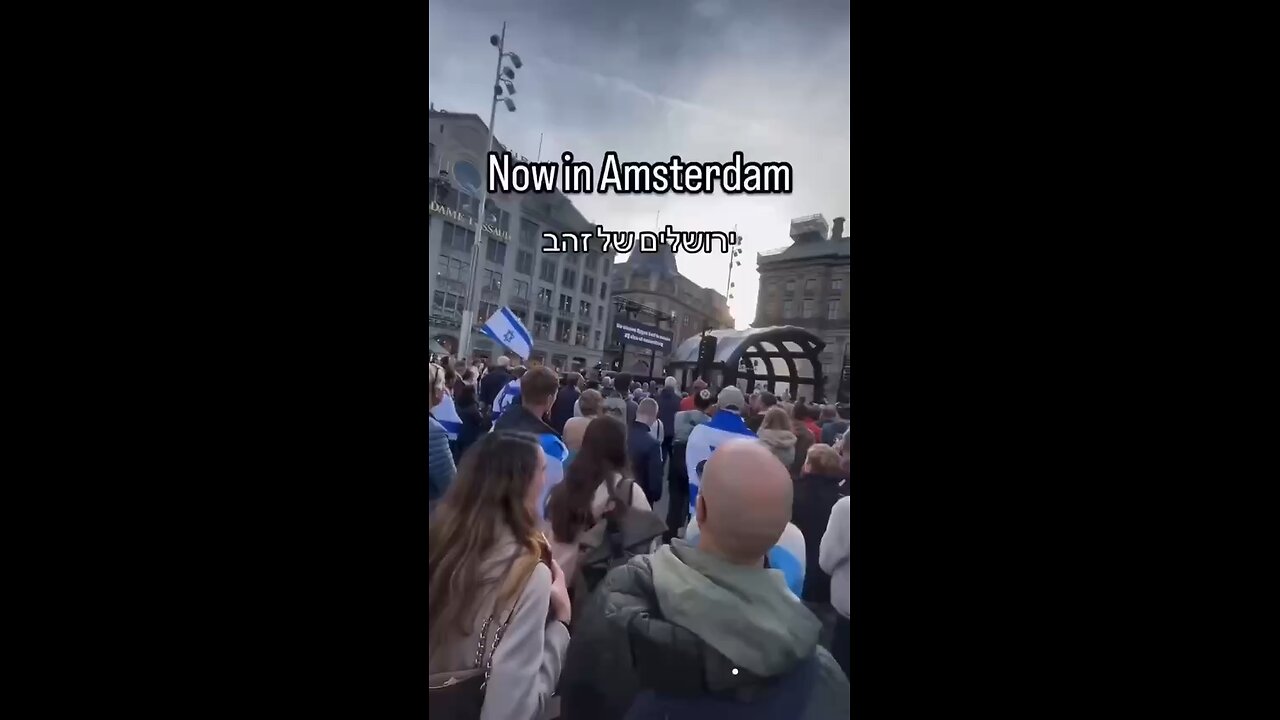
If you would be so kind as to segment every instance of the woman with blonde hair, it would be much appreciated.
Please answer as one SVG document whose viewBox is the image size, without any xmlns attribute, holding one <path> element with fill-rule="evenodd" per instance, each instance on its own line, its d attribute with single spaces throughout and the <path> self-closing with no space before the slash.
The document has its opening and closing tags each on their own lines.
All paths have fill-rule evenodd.
<svg viewBox="0 0 1280 720">
<path fill-rule="evenodd" d="M 478 707 L 481 720 L 503 720 L 541 717 L 557 684 L 569 640 L 571 608 L 563 571 L 551 557 L 549 545 L 538 527 L 538 500 L 544 484 L 547 460 L 535 436 L 514 431 L 486 434 L 464 458 L 459 474 L 438 508 L 429 532 L 429 563 L 428 632 L 431 711 L 441 716 L 458 717 Z"/>
<path fill-rule="evenodd" d="M 786 411 L 778 407 L 772 407 L 765 414 L 757 435 L 761 441 L 768 447 L 784 466 L 790 470 L 795 461 L 797 434 L 792 428 L 792 421 L 787 415 Z"/>
</svg>

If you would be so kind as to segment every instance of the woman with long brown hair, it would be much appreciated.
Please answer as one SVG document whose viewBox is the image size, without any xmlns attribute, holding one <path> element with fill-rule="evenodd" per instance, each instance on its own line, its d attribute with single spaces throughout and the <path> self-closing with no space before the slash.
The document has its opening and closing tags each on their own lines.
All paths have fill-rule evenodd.
<svg viewBox="0 0 1280 720">
<path fill-rule="evenodd" d="M 760 439 L 788 470 L 795 462 L 797 437 L 796 433 L 792 428 L 792 420 L 782 408 L 773 407 L 766 411 L 757 434 Z"/>
<path fill-rule="evenodd" d="M 576 570 L 579 536 L 594 526 L 606 511 L 610 499 L 619 483 L 632 476 L 627 450 L 627 431 L 622 421 L 609 415 L 602 415 L 590 421 L 584 434 L 580 451 L 566 470 L 564 480 L 553 489 L 548 499 L 548 516 L 552 533 L 552 554 L 571 578 Z M 631 483 L 630 506 L 648 510 L 652 509 L 642 489 L 635 483 Z"/>
<path fill-rule="evenodd" d="M 448 682 L 440 676 L 485 668 L 482 720 L 508 720 L 539 717 L 554 692 L 569 640 L 568 627 L 572 612 L 563 572 L 553 558 L 538 525 L 538 502 L 544 483 L 547 460 L 535 437 L 523 433 L 497 432 L 485 435 L 463 459 L 459 472 L 439 506 L 429 532 L 429 666 L 433 689 Z"/>
</svg>

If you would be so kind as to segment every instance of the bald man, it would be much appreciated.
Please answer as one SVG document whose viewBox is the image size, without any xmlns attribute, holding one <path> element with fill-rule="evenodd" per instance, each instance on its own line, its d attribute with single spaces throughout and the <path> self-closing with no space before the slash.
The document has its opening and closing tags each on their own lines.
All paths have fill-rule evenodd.
<svg viewBox="0 0 1280 720">
<path fill-rule="evenodd" d="M 765 716 L 804 720 L 849 717 L 849 683 L 837 662 L 818 642 L 821 623 L 793 594 L 783 573 L 769 560 L 780 537 L 788 531 L 792 491 L 789 471 L 761 443 L 745 440 L 728 443 L 717 449 L 704 468 L 704 487 L 695 505 L 702 532 L 698 546 L 677 539 L 650 555 L 634 557 L 608 574 L 586 604 L 575 612 L 573 636 L 560 680 L 562 716 L 576 718 L 665 717 L 715 717 L 733 707 L 735 716 Z"/>
<path fill-rule="evenodd" d="M 749 542 L 748 548 L 761 563 L 767 557 L 769 567 L 782 573 L 787 586 L 798 599 L 802 595 L 806 568 L 806 545 L 803 533 L 790 521 L 793 502 L 793 485 L 789 469 L 760 441 L 743 439 L 725 443 L 713 452 L 705 467 L 694 513 L 685 534 L 686 543 L 707 549 L 729 558 L 737 543 Z M 772 457 L 773 462 L 764 462 L 762 451 Z M 703 495 L 709 492 L 713 494 L 704 500 Z"/>
</svg>

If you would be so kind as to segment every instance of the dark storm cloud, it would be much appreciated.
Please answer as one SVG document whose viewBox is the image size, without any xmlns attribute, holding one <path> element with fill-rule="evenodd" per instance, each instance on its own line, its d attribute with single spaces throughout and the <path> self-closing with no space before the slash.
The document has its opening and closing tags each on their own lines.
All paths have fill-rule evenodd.
<svg viewBox="0 0 1280 720">
<path fill-rule="evenodd" d="M 437 108 L 475 113 L 488 120 L 488 97 L 496 56 L 486 38 L 508 22 L 508 44 L 526 63 L 516 76 L 518 113 L 498 109 L 497 136 L 515 150 L 533 158 L 542 132 L 544 161 L 567 149 L 598 167 L 605 150 L 616 150 L 622 160 L 663 160 L 676 153 L 687 160 L 728 160 L 732 151 L 741 149 L 750 161 L 786 160 L 795 166 L 795 193 L 789 196 L 575 196 L 574 202 L 590 220 L 618 229 L 649 229 L 656 213 L 681 229 L 730 229 L 736 223 L 747 240 L 747 254 L 786 244 L 789 218 L 815 213 L 847 217 L 850 211 L 848 188 L 849 38 L 847 1 L 672 0 L 638 3 L 591 0 L 535 0 L 495 2 L 480 0 L 431 0 L 430 96 Z M 701 284 L 724 291 L 725 264 L 720 256 L 679 256 L 680 270 Z M 741 327 L 752 321 L 757 285 L 752 261 L 734 272 L 737 298 L 730 304 Z"/>
</svg>

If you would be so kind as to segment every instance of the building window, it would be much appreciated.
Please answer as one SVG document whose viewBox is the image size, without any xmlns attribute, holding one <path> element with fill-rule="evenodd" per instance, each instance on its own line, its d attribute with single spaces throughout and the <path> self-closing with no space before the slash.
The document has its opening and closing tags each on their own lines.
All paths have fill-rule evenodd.
<svg viewBox="0 0 1280 720">
<path fill-rule="evenodd" d="M 492 199 L 486 199 L 486 203 L 485 224 L 495 227 L 504 232 L 509 232 L 510 216 L 509 212 L 501 209 Z"/>
<path fill-rule="evenodd" d="M 599 296 L 601 300 L 606 299 L 608 285 L 604 282 L 601 283 L 600 295 Z"/>
<path fill-rule="evenodd" d="M 556 263 L 550 261 L 544 257 L 540 267 L 540 279 L 546 282 L 554 284 L 556 279 L 558 267 Z"/>
<path fill-rule="evenodd" d="M 433 297 L 433 307 L 440 310 L 456 311 L 461 311 L 465 305 L 463 298 L 458 295 L 441 291 L 435 291 Z"/>
<path fill-rule="evenodd" d="M 804 318 L 810 318 L 814 317 L 814 300 L 806 299 L 802 301 L 803 315 Z"/>
<path fill-rule="evenodd" d="M 843 291 L 842 290 L 843 281 L 842 278 L 837 278 L 832 280 L 831 287 L 832 291 L 837 292 Z"/>
<path fill-rule="evenodd" d="M 550 288 L 540 287 L 538 291 L 537 302 L 538 305 L 543 306 L 549 309 L 553 306 L 554 291 Z"/>
<path fill-rule="evenodd" d="M 533 222 L 527 219 L 521 219 L 520 240 L 521 245 L 528 247 L 538 247 L 537 239 L 539 236 L 538 226 Z"/>
<path fill-rule="evenodd" d="M 682 319 L 682 325 L 686 327 L 689 325 L 689 319 L 690 319 L 688 315 L 684 315 Z"/>
<path fill-rule="evenodd" d="M 517 307 L 510 310 L 520 319 L 521 323 L 528 327 L 528 323 L 527 310 Z"/>
<path fill-rule="evenodd" d="M 789 300 L 785 300 L 783 304 L 783 318 L 789 318 L 793 317 L 793 301 Z"/>
<path fill-rule="evenodd" d="M 817 283 L 816 279 L 809 279 L 805 281 L 804 289 L 805 295 L 812 294 L 816 291 L 816 287 Z"/>
<path fill-rule="evenodd" d="M 492 237 L 487 239 L 486 248 L 486 259 L 500 265 L 505 264 L 506 244 Z"/>
<path fill-rule="evenodd" d="M 533 330 L 535 338 L 544 339 L 549 339 L 551 316 L 541 313 L 535 313 L 534 318 L 534 325 Z"/>
<path fill-rule="evenodd" d="M 584 261 L 584 267 L 589 270 L 594 270 L 597 266 L 599 255 L 592 253 L 588 253 Z"/>
<path fill-rule="evenodd" d="M 827 319 L 838 319 L 839 309 L 839 305 L 838 301 L 829 301 L 827 311 Z"/>
<path fill-rule="evenodd" d="M 590 315 L 591 306 L 589 302 L 585 301 L 579 301 L 579 315 L 589 321 Z"/>
<path fill-rule="evenodd" d="M 603 322 L 603 315 L 604 305 L 597 305 L 597 322 Z"/>
<path fill-rule="evenodd" d="M 595 348 L 600 350 L 601 344 L 601 330 L 596 330 L 594 335 L 595 339 Z"/>
<path fill-rule="evenodd" d="M 787 280 L 785 286 L 785 292 L 789 294 L 794 292 L 795 288 L 795 280 Z"/>
<path fill-rule="evenodd" d="M 492 303 L 482 301 L 479 305 L 479 310 L 476 322 L 479 325 L 483 325 L 492 314 L 497 311 L 498 306 Z"/>
<path fill-rule="evenodd" d="M 595 278 L 585 274 L 584 273 L 582 285 L 582 291 L 587 294 L 593 294 L 595 290 Z"/>
<path fill-rule="evenodd" d="M 561 284 L 562 285 L 567 288 L 576 288 L 577 275 L 576 271 L 568 267 L 564 267 Z"/>
<path fill-rule="evenodd" d="M 442 247 L 460 251 L 469 252 L 474 241 L 475 237 L 474 231 L 446 221 L 442 223 L 443 227 L 441 239 Z"/>
<path fill-rule="evenodd" d="M 496 291 L 500 291 L 502 283 L 502 273 L 485 268 L 483 278 L 483 287 Z"/>
<path fill-rule="evenodd" d="M 585 346 L 590 335 L 590 327 L 579 326 L 575 332 L 574 344 L 578 346 Z"/>
<path fill-rule="evenodd" d="M 556 320 L 556 332 L 555 339 L 560 342 L 567 343 L 570 341 L 570 329 L 571 321 L 563 319 Z"/>
<path fill-rule="evenodd" d="M 452 258 L 443 255 L 439 256 L 439 269 L 437 272 L 437 276 L 442 279 L 463 282 L 469 280 L 468 274 L 470 265 L 468 263 L 456 258 Z"/>
<path fill-rule="evenodd" d="M 531 276 L 533 271 L 534 257 L 532 252 L 524 250 L 517 250 L 516 273 Z"/>
<path fill-rule="evenodd" d="M 561 294 L 560 297 L 559 309 L 563 312 L 567 313 L 572 312 L 572 298 L 567 295 Z"/>
<path fill-rule="evenodd" d="M 477 216 L 478 203 L 478 199 L 464 191 L 450 188 L 445 204 L 448 207 L 472 219 Z"/>
<path fill-rule="evenodd" d="M 529 285 L 527 282 L 517 279 L 513 281 L 513 297 L 520 298 L 527 300 L 529 299 Z"/>
</svg>

